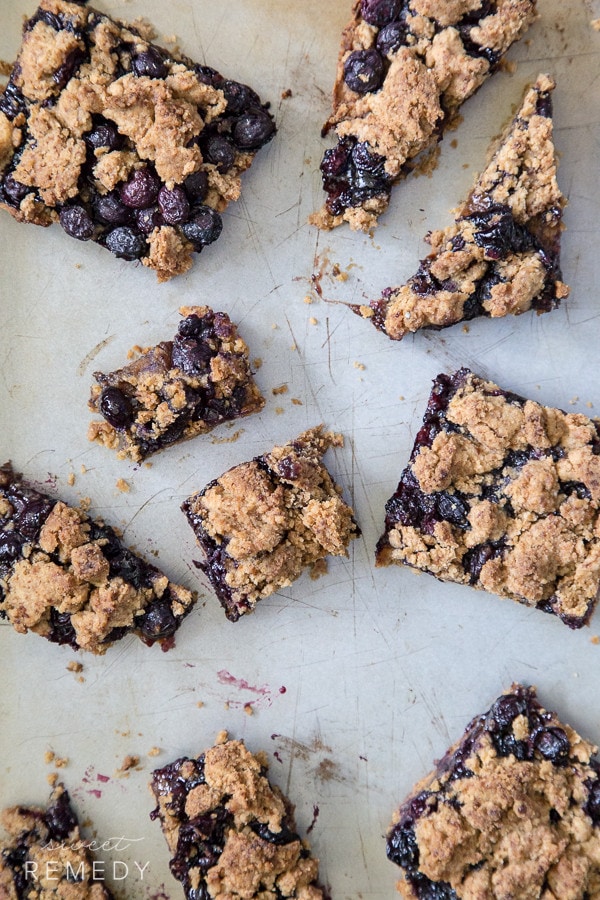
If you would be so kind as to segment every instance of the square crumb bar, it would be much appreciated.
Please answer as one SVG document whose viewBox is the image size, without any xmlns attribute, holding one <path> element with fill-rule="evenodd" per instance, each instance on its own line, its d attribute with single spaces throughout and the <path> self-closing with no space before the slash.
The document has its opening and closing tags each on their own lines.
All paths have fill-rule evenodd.
<svg viewBox="0 0 600 900">
<path fill-rule="evenodd" d="M 205 307 L 180 307 L 182 320 L 173 339 L 144 350 L 135 360 L 118 370 L 108 373 L 93 373 L 97 383 L 92 389 L 89 408 L 104 417 L 104 421 L 90 423 L 88 438 L 118 451 L 120 457 L 129 457 L 137 462 L 158 451 L 175 443 L 210 431 L 218 425 L 260 411 L 265 402 L 253 379 L 248 357 L 248 349 L 228 315 Z"/>
<path fill-rule="evenodd" d="M 1 818 L 2 825 L 8 836 L 5 840 L 0 839 L 0 897 L 4 900 L 53 900 L 58 897 L 67 900 L 112 900 L 113 895 L 104 883 L 100 867 L 94 866 L 95 859 L 88 850 L 80 832 L 77 817 L 71 806 L 68 792 L 59 783 L 53 791 L 46 808 L 18 806 L 3 810 Z"/>
<path fill-rule="evenodd" d="M 387 207 L 393 185 L 414 168 L 430 161 L 447 127 L 455 121 L 461 105 L 496 70 L 511 44 L 522 36 L 536 16 L 536 0 L 354 0 L 352 20 L 343 33 L 333 97 L 333 112 L 323 130 L 324 135 L 334 128 L 338 140 L 336 147 L 326 151 L 320 165 L 327 202 L 310 220 L 320 228 L 331 229 L 346 221 L 352 229 L 368 231 Z"/>
<path fill-rule="evenodd" d="M 440 375 L 434 382 L 423 423 L 417 435 L 410 461 L 402 474 L 397 490 L 386 505 L 385 532 L 377 544 L 377 565 L 402 564 L 433 574 L 440 580 L 468 584 L 557 615 L 566 624 L 575 629 L 587 624 L 597 601 L 600 584 L 600 421 L 545 406 L 504 390 L 464 368 L 451 375 Z"/>
<path fill-rule="evenodd" d="M 326 432 L 319 426 L 303 433 L 297 439 L 266 454 L 234 467 L 185 501 L 182 507 L 205 555 L 205 561 L 199 564 L 211 582 L 229 619 L 234 621 L 253 610 L 259 600 L 292 583 L 309 565 L 316 574 L 324 570 L 326 555 L 347 555 L 348 542 L 360 534 L 351 509 L 340 496 L 341 490 L 332 479 L 321 459 L 329 447 L 343 445 L 342 436 Z"/>
<path fill-rule="evenodd" d="M 404 871 L 397 890 L 405 900 L 539 900 L 591 900 L 600 896 L 600 764 L 595 756 L 596 748 L 539 703 L 535 689 L 516 684 L 469 724 L 462 738 L 448 750 L 435 769 L 418 784 L 396 813 L 387 838 L 387 856 Z"/>
<path fill-rule="evenodd" d="M 221 211 L 240 195 L 240 174 L 250 166 L 257 150 L 272 138 L 276 128 L 267 107 L 250 87 L 224 78 L 218 72 L 151 43 L 152 32 L 149 26 L 124 24 L 84 4 L 62 0 L 43 0 L 36 13 L 25 22 L 21 48 L 5 89 L 0 94 L 0 205 L 18 220 L 45 226 L 56 220 L 73 239 L 96 241 L 121 259 L 136 260 L 155 270 L 160 282 L 189 270 L 194 254 L 216 240 L 222 231 Z"/>
<path fill-rule="evenodd" d="M 173 645 L 175 632 L 196 601 L 192 592 L 170 581 L 160 570 L 126 547 L 112 528 L 99 520 L 93 521 L 83 512 L 43 493 L 16 474 L 9 463 L 0 468 L 0 617 L 7 619 L 18 632 L 32 631 L 56 643 L 101 654 L 114 642 L 132 632 L 149 645 L 159 641 L 165 651 Z"/>
<path fill-rule="evenodd" d="M 416 274 L 402 287 L 384 289 L 382 299 L 354 309 L 395 341 L 424 327 L 439 329 L 480 316 L 495 317 L 518 315 L 533 308 L 539 314 L 555 309 L 569 292 L 561 280 L 560 259 L 560 241 L 564 200 L 557 182 L 557 161 L 553 139 L 552 98 L 555 82 L 549 75 L 540 75 L 526 93 L 524 100 L 505 133 L 496 146 L 485 169 L 479 176 L 468 198 L 457 210 L 454 225 L 427 235 L 432 252 L 421 264 Z"/>
<path fill-rule="evenodd" d="M 186 900 L 215 900 L 285 898 L 301 900 L 326 900 L 327 895 L 318 884 L 318 861 L 312 857 L 306 844 L 296 832 L 293 806 L 277 787 L 271 785 L 267 777 L 267 762 L 265 753 L 251 754 L 242 741 L 229 740 L 222 734 L 219 742 L 196 759 L 183 757 L 153 773 L 151 788 L 158 804 L 150 818 L 159 819 L 171 856 L 170 867 L 174 877 L 182 883 Z"/>
</svg>

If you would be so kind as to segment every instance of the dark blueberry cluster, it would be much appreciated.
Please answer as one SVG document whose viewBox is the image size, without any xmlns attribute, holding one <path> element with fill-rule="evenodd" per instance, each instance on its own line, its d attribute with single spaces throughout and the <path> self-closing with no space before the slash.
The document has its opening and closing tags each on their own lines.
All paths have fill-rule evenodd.
<svg viewBox="0 0 600 900">
<path fill-rule="evenodd" d="M 93 171 L 99 150 L 132 149 L 130 141 L 119 132 L 115 124 L 100 115 L 95 115 L 91 129 L 84 137 L 87 147 L 87 159 L 80 176 L 78 196 L 58 210 L 60 223 L 68 235 L 82 241 L 93 240 L 110 250 L 115 256 L 131 261 L 145 257 L 149 251 L 148 237 L 155 228 L 165 225 L 178 227 L 196 252 L 217 240 L 222 230 L 222 220 L 218 211 L 204 202 L 208 193 L 208 176 L 204 169 L 187 177 L 183 184 L 166 187 L 150 163 L 134 170 L 127 180 L 105 195 L 98 191 Z M 188 63 L 199 79 L 223 91 L 228 104 L 224 114 L 206 126 L 197 140 L 205 163 L 214 165 L 220 173 L 227 173 L 235 164 L 238 154 L 254 152 L 271 140 L 276 130 L 273 118 L 256 93 L 246 85 L 225 79 L 213 69 Z M 67 30 L 76 34 L 85 48 L 72 51 L 53 75 L 58 93 L 90 57 L 92 39 L 91 32 L 104 18 L 95 14 L 90 16 L 83 30 L 65 14 L 39 10 L 24 26 L 28 32 L 41 20 L 56 31 Z M 125 41 L 117 48 L 119 77 L 132 73 L 138 77 L 164 79 L 169 75 L 173 61 L 166 50 L 151 44 L 141 51 Z M 0 200 L 16 210 L 27 195 L 35 190 L 17 182 L 13 174 L 28 139 L 24 126 L 22 144 L 16 151 L 12 161 L 0 178 Z M 12 121 L 21 113 L 27 116 L 27 102 L 11 76 L 4 92 L 0 93 L 0 109 Z"/>
<path fill-rule="evenodd" d="M 320 168 L 322 175 L 324 188 L 327 193 L 327 208 L 332 215 L 340 215 L 348 207 L 359 206 L 366 201 L 376 197 L 389 198 L 391 187 L 391 179 L 385 171 L 385 158 L 372 151 L 366 143 L 357 141 L 354 137 L 342 138 L 335 147 L 325 152 Z"/>
<path fill-rule="evenodd" d="M 503 695 L 493 705 L 485 718 L 484 728 L 491 736 L 497 753 L 501 756 L 513 755 L 520 761 L 542 758 L 557 766 L 565 765 L 569 761 L 571 748 L 567 734 L 562 728 L 552 724 L 553 718 L 552 714 L 544 711 L 530 690 L 519 688 L 516 692 Z M 513 726 L 516 719 L 522 716 L 526 718 L 528 735 L 526 739 L 519 739 L 515 736 Z"/>
</svg>

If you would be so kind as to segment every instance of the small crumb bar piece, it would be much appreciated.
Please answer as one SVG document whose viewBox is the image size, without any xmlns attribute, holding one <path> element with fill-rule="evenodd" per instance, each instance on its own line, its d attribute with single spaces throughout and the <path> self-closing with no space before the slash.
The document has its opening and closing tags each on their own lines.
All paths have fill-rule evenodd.
<svg viewBox="0 0 600 900">
<path fill-rule="evenodd" d="M 0 92 L 0 205 L 19 221 L 46 226 L 58 220 L 68 235 L 81 241 L 94 240 L 123 260 L 138 260 L 155 271 L 160 282 L 189 270 L 194 254 L 218 238 L 222 229 L 221 211 L 241 194 L 241 173 L 250 166 L 257 151 L 273 137 L 276 128 L 267 107 L 250 87 L 224 78 L 218 72 L 151 43 L 152 29 L 138 21 L 134 26 L 112 19 L 82 2 L 43 0 L 35 14 L 25 22 L 21 48 L 5 89 Z"/>
<path fill-rule="evenodd" d="M 463 368 L 452 375 L 441 374 L 434 382 L 423 424 L 417 435 L 410 461 L 402 474 L 398 488 L 386 505 L 385 531 L 377 545 L 376 565 L 403 564 L 432 574 L 441 580 L 472 585 L 556 615 L 572 629 L 587 624 L 597 603 L 600 582 L 600 420 L 544 406 L 504 390 Z"/>
<path fill-rule="evenodd" d="M 181 307 L 182 320 L 174 339 L 144 350 L 139 357 L 119 370 L 107 374 L 93 373 L 98 385 L 93 386 L 89 408 L 104 417 L 105 422 L 92 422 L 88 432 L 88 438 L 118 451 L 120 457 L 129 457 L 138 462 L 169 445 L 210 431 L 219 424 L 260 411 L 264 405 L 264 400 L 253 380 L 248 357 L 248 349 L 227 314 L 204 307 Z"/>
<path fill-rule="evenodd" d="M 173 645 L 173 636 L 195 601 L 195 596 L 187 589 L 171 582 L 160 570 L 123 545 L 116 532 L 100 520 L 93 521 L 83 512 L 43 493 L 23 481 L 8 462 L 0 468 L 0 618 L 6 618 L 18 632 L 32 631 L 56 643 L 102 655 L 110 645 L 132 631 L 148 645 L 159 641 L 165 651 Z"/>
<path fill-rule="evenodd" d="M 52 793 L 46 808 L 17 806 L 2 811 L 1 822 L 9 837 L 5 840 L 0 839 L 0 897 L 4 900 L 50 900 L 55 897 L 64 900 L 111 900 L 113 895 L 104 883 L 101 868 L 88 850 L 80 832 L 77 817 L 71 806 L 68 791 L 59 783 Z"/>
<path fill-rule="evenodd" d="M 480 316 L 495 317 L 520 314 L 531 309 L 541 313 L 555 309 L 569 292 L 561 280 L 560 245 L 562 210 L 565 202 L 557 183 L 557 163 L 553 140 L 551 92 L 556 88 L 552 78 L 541 74 L 527 92 L 521 107 L 491 155 L 490 162 L 477 180 L 468 198 L 457 211 L 454 225 L 431 233 L 426 238 L 433 251 L 421 264 L 416 274 L 403 286 L 384 290 L 381 300 L 354 309 L 395 341 L 424 327 L 439 329 Z"/>
<path fill-rule="evenodd" d="M 296 898 L 300 900 L 325 900 L 327 895 L 318 884 L 318 861 L 312 857 L 306 844 L 296 833 L 293 806 L 276 786 L 270 784 L 267 777 L 267 762 L 265 753 L 251 754 L 242 741 L 228 740 L 222 735 L 223 740 L 195 759 L 183 757 L 153 773 L 151 788 L 158 804 L 150 817 L 159 820 L 172 857 L 170 863 L 172 874 L 182 883 L 187 900 L 238 900 Z"/>
<path fill-rule="evenodd" d="M 433 771 L 421 781 L 397 811 L 387 838 L 387 856 L 404 871 L 396 887 L 405 900 L 551 900 L 591 900 L 600 896 L 600 763 L 595 756 L 596 748 L 538 702 L 535 689 L 515 684 L 492 705 L 489 711 L 472 720 L 461 739 L 451 747 Z"/>
<path fill-rule="evenodd" d="M 522 36 L 536 16 L 536 0 L 354 0 L 353 18 L 343 33 L 333 97 L 333 112 L 322 132 L 335 128 L 338 144 L 324 154 L 321 167 L 326 203 L 310 220 L 320 228 L 330 229 L 348 221 L 352 229 L 368 231 L 387 207 L 393 185 L 417 166 L 432 161 L 444 130 L 456 120 L 459 107 L 496 70 L 511 44 Z"/>
<path fill-rule="evenodd" d="M 185 501 L 182 507 L 205 555 L 205 561 L 199 564 L 211 582 L 229 619 L 236 622 L 243 614 L 253 611 L 258 601 L 297 579 L 305 567 L 310 566 L 315 574 L 323 572 L 327 554 L 346 556 L 349 541 L 360 534 L 351 509 L 341 497 L 341 492 L 322 462 L 322 457 L 329 447 L 343 445 L 343 438 L 318 426 L 303 433 L 295 440 L 264 455 L 234 467 Z"/>
</svg>

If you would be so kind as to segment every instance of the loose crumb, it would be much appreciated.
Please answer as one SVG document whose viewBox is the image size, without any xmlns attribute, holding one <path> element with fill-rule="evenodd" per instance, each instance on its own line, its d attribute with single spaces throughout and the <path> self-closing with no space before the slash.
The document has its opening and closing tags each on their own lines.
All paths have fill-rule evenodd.
<svg viewBox="0 0 600 900">
<path fill-rule="evenodd" d="M 356 361 L 355 361 L 353 365 L 355 366 L 353 367 L 359 370 L 364 371 L 366 367 L 363 363 Z"/>
<path fill-rule="evenodd" d="M 81 510 L 86 511 L 90 509 L 92 502 L 90 497 L 88 496 L 81 498 L 79 505 L 81 509 Z"/>
<path fill-rule="evenodd" d="M 575 405 L 579 400 L 579 396 L 576 395 L 568 401 L 570 405 Z"/>
<path fill-rule="evenodd" d="M 153 746 L 146 754 L 150 757 L 155 757 L 159 756 L 161 752 L 162 752 L 160 748 L 156 746 Z"/>
<path fill-rule="evenodd" d="M 595 645 L 600 645 L 600 636 L 596 635 L 593 635 L 590 639 L 591 643 Z"/>
<path fill-rule="evenodd" d="M 295 352 L 297 349 L 297 345 L 294 343 L 290 345 L 290 351 Z"/>
<path fill-rule="evenodd" d="M 80 471 L 81 474 L 83 475 L 87 473 L 87 467 L 83 464 L 81 464 Z"/>
<path fill-rule="evenodd" d="M 293 94 L 291 89 L 285 89 L 281 94 L 281 99 L 287 99 L 292 98 Z"/>
<path fill-rule="evenodd" d="M 303 405 L 303 401 L 302 401 L 298 398 L 291 398 L 292 405 L 301 406 Z"/>
<path fill-rule="evenodd" d="M 123 776 L 127 777 L 131 769 L 132 769 L 138 766 L 140 762 L 140 757 L 137 755 L 131 755 L 129 754 L 125 756 L 120 767 L 116 770 L 115 774 L 118 776 Z"/>
<path fill-rule="evenodd" d="M 203 701 L 199 701 L 196 703 L 196 707 L 200 709 L 201 708 L 203 708 L 205 704 L 204 703 Z"/>
<path fill-rule="evenodd" d="M 72 472 L 70 472 L 67 478 L 67 484 L 72 487 L 75 483 L 75 474 Z"/>
<path fill-rule="evenodd" d="M 73 660 L 68 663 L 67 668 L 68 671 L 78 673 L 82 672 L 84 667 L 82 663 L 78 661 Z"/>
<path fill-rule="evenodd" d="M 405 396 L 403 395 L 399 395 L 399 398 L 397 398 L 401 401 L 404 401 L 405 400 Z"/>
<path fill-rule="evenodd" d="M 280 406 L 279 406 L 275 408 L 275 413 L 278 415 L 280 415 L 284 413 L 284 408 Z"/>
<path fill-rule="evenodd" d="M 254 714 L 254 709 L 251 703 L 247 702 L 248 703 L 245 703 L 243 708 L 246 715 L 251 716 Z"/>
<path fill-rule="evenodd" d="M 211 438 L 211 444 L 224 444 L 233 443 L 237 441 L 244 431 L 245 429 L 241 428 L 236 430 L 233 434 L 227 437 L 218 437 L 213 435 Z"/>
<path fill-rule="evenodd" d="M 462 329 L 463 333 L 469 333 L 470 330 L 468 325 L 467 324 L 463 324 Z"/>
<path fill-rule="evenodd" d="M 593 408 L 594 404 L 590 401 L 587 401 L 586 403 L 586 407 L 591 408 L 589 409 Z"/>
<path fill-rule="evenodd" d="M 228 738 L 228 733 L 225 729 L 218 732 L 218 733 L 215 739 L 215 744 L 222 744 L 227 742 Z"/>
<path fill-rule="evenodd" d="M 116 483 L 116 486 L 118 490 L 124 493 L 128 493 L 131 489 L 129 483 L 122 478 L 119 478 Z"/>
<path fill-rule="evenodd" d="M 272 394 L 275 395 L 279 395 L 287 393 L 289 389 L 287 384 L 283 384 L 277 387 L 273 388 L 272 389 Z"/>
<path fill-rule="evenodd" d="M 254 369 L 258 369 L 257 370 L 261 368 L 263 364 L 263 362 L 262 358 L 258 357 L 252 361 L 252 365 Z"/>
<path fill-rule="evenodd" d="M 303 302 L 308 305 L 309 305 L 313 304 L 314 300 L 312 296 L 308 294 L 303 298 Z"/>
<path fill-rule="evenodd" d="M 48 783 L 51 787 L 55 787 L 59 779 L 58 773 L 54 772 L 49 774 L 46 777 Z"/>
<path fill-rule="evenodd" d="M 44 757 L 44 761 L 46 764 L 50 764 L 54 761 L 55 755 L 53 751 L 49 750 L 45 752 Z"/>
<path fill-rule="evenodd" d="M 312 580 L 316 580 L 327 573 L 327 559 L 319 559 L 312 567 L 310 573 L 310 577 Z"/>
<path fill-rule="evenodd" d="M 54 764 L 56 768 L 63 768 L 67 766 L 69 762 L 69 757 L 54 757 Z"/>
<path fill-rule="evenodd" d="M 309 324 L 313 325 L 317 325 L 318 324 L 318 320 L 314 317 L 310 317 L 309 320 Z"/>
</svg>

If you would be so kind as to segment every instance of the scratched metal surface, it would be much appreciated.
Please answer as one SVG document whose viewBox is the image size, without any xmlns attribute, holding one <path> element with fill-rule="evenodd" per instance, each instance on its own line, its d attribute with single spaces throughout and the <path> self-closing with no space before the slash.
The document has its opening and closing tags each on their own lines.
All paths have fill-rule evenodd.
<svg viewBox="0 0 600 900">
<path fill-rule="evenodd" d="M 339 37 L 350 3 L 284 0 L 175 1 L 98 0 L 102 9 L 129 18 L 148 16 L 162 36 L 176 34 L 187 54 L 253 86 L 272 102 L 280 133 L 245 177 L 243 199 L 227 211 L 224 234 L 185 277 L 159 287 L 150 272 L 112 259 L 101 249 L 67 239 L 57 226 L 43 231 L 0 215 L 1 321 L 0 453 L 33 480 L 74 503 L 89 495 L 93 510 L 124 530 L 128 542 L 155 555 L 169 575 L 201 590 L 201 599 L 167 655 L 128 639 L 99 659 L 80 656 L 81 677 L 66 668 L 76 654 L 4 625 L 0 632 L 0 800 L 5 803 L 42 802 L 47 795 L 45 751 L 69 758 L 60 774 L 97 839 L 127 838 L 105 858 L 130 865 L 116 869 L 115 887 L 127 897 L 178 896 L 158 826 L 147 818 L 153 804 L 146 787 L 152 766 L 207 747 L 221 728 L 270 753 L 272 778 L 296 801 L 299 826 L 310 834 L 326 882 L 336 898 L 392 898 L 397 870 L 385 859 L 383 837 L 394 807 L 469 720 L 515 679 L 537 684 L 542 698 L 591 738 L 600 741 L 600 649 L 590 639 L 600 628 L 600 612 L 589 629 L 576 633 L 539 612 L 396 568 L 375 571 L 372 550 L 382 527 L 383 509 L 407 458 L 434 375 L 465 365 L 541 402 L 587 413 L 600 409 L 597 352 L 600 331 L 597 294 L 600 113 L 600 37 L 588 24 L 600 10 L 577 0 L 540 0 L 541 19 L 511 55 L 517 70 L 497 75 L 465 106 L 462 124 L 444 143 L 434 177 L 413 179 L 400 187 L 373 238 L 343 229 L 322 235 L 306 224 L 307 215 L 321 203 L 319 126 L 327 116 Z M 560 311 L 416 336 L 394 345 L 335 301 L 362 302 L 413 273 L 428 229 L 445 225 L 527 82 L 542 70 L 556 75 L 555 122 L 562 188 L 568 197 L 563 264 L 573 294 Z M 329 574 L 315 583 L 307 577 L 260 604 L 256 614 L 232 626 L 194 571 L 194 540 L 178 508 L 183 498 L 228 468 L 319 422 L 346 434 L 345 448 L 329 454 L 329 466 L 353 503 L 364 534 L 347 559 L 330 561 Z M 166 339 L 175 331 L 178 305 L 206 302 L 230 312 L 262 366 L 256 377 L 268 400 L 263 413 L 215 436 L 241 435 L 231 444 L 202 438 L 156 456 L 151 467 L 136 468 L 86 441 L 86 402 L 93 370 L 119 367 L 129 346 Z M 25 0 L 1 0 L 0 57 L 11 59 L 19 43 L 19 14 L 33 10 Z M 140 755 L 140 767 L 123 779 L 114 775 L 127 753 Z M 121 477 L 132 486 L 127 495 L 115 487 Z M 284 383 L 289 393 L 272 395 L 272 389 Z"/>
</svg>

